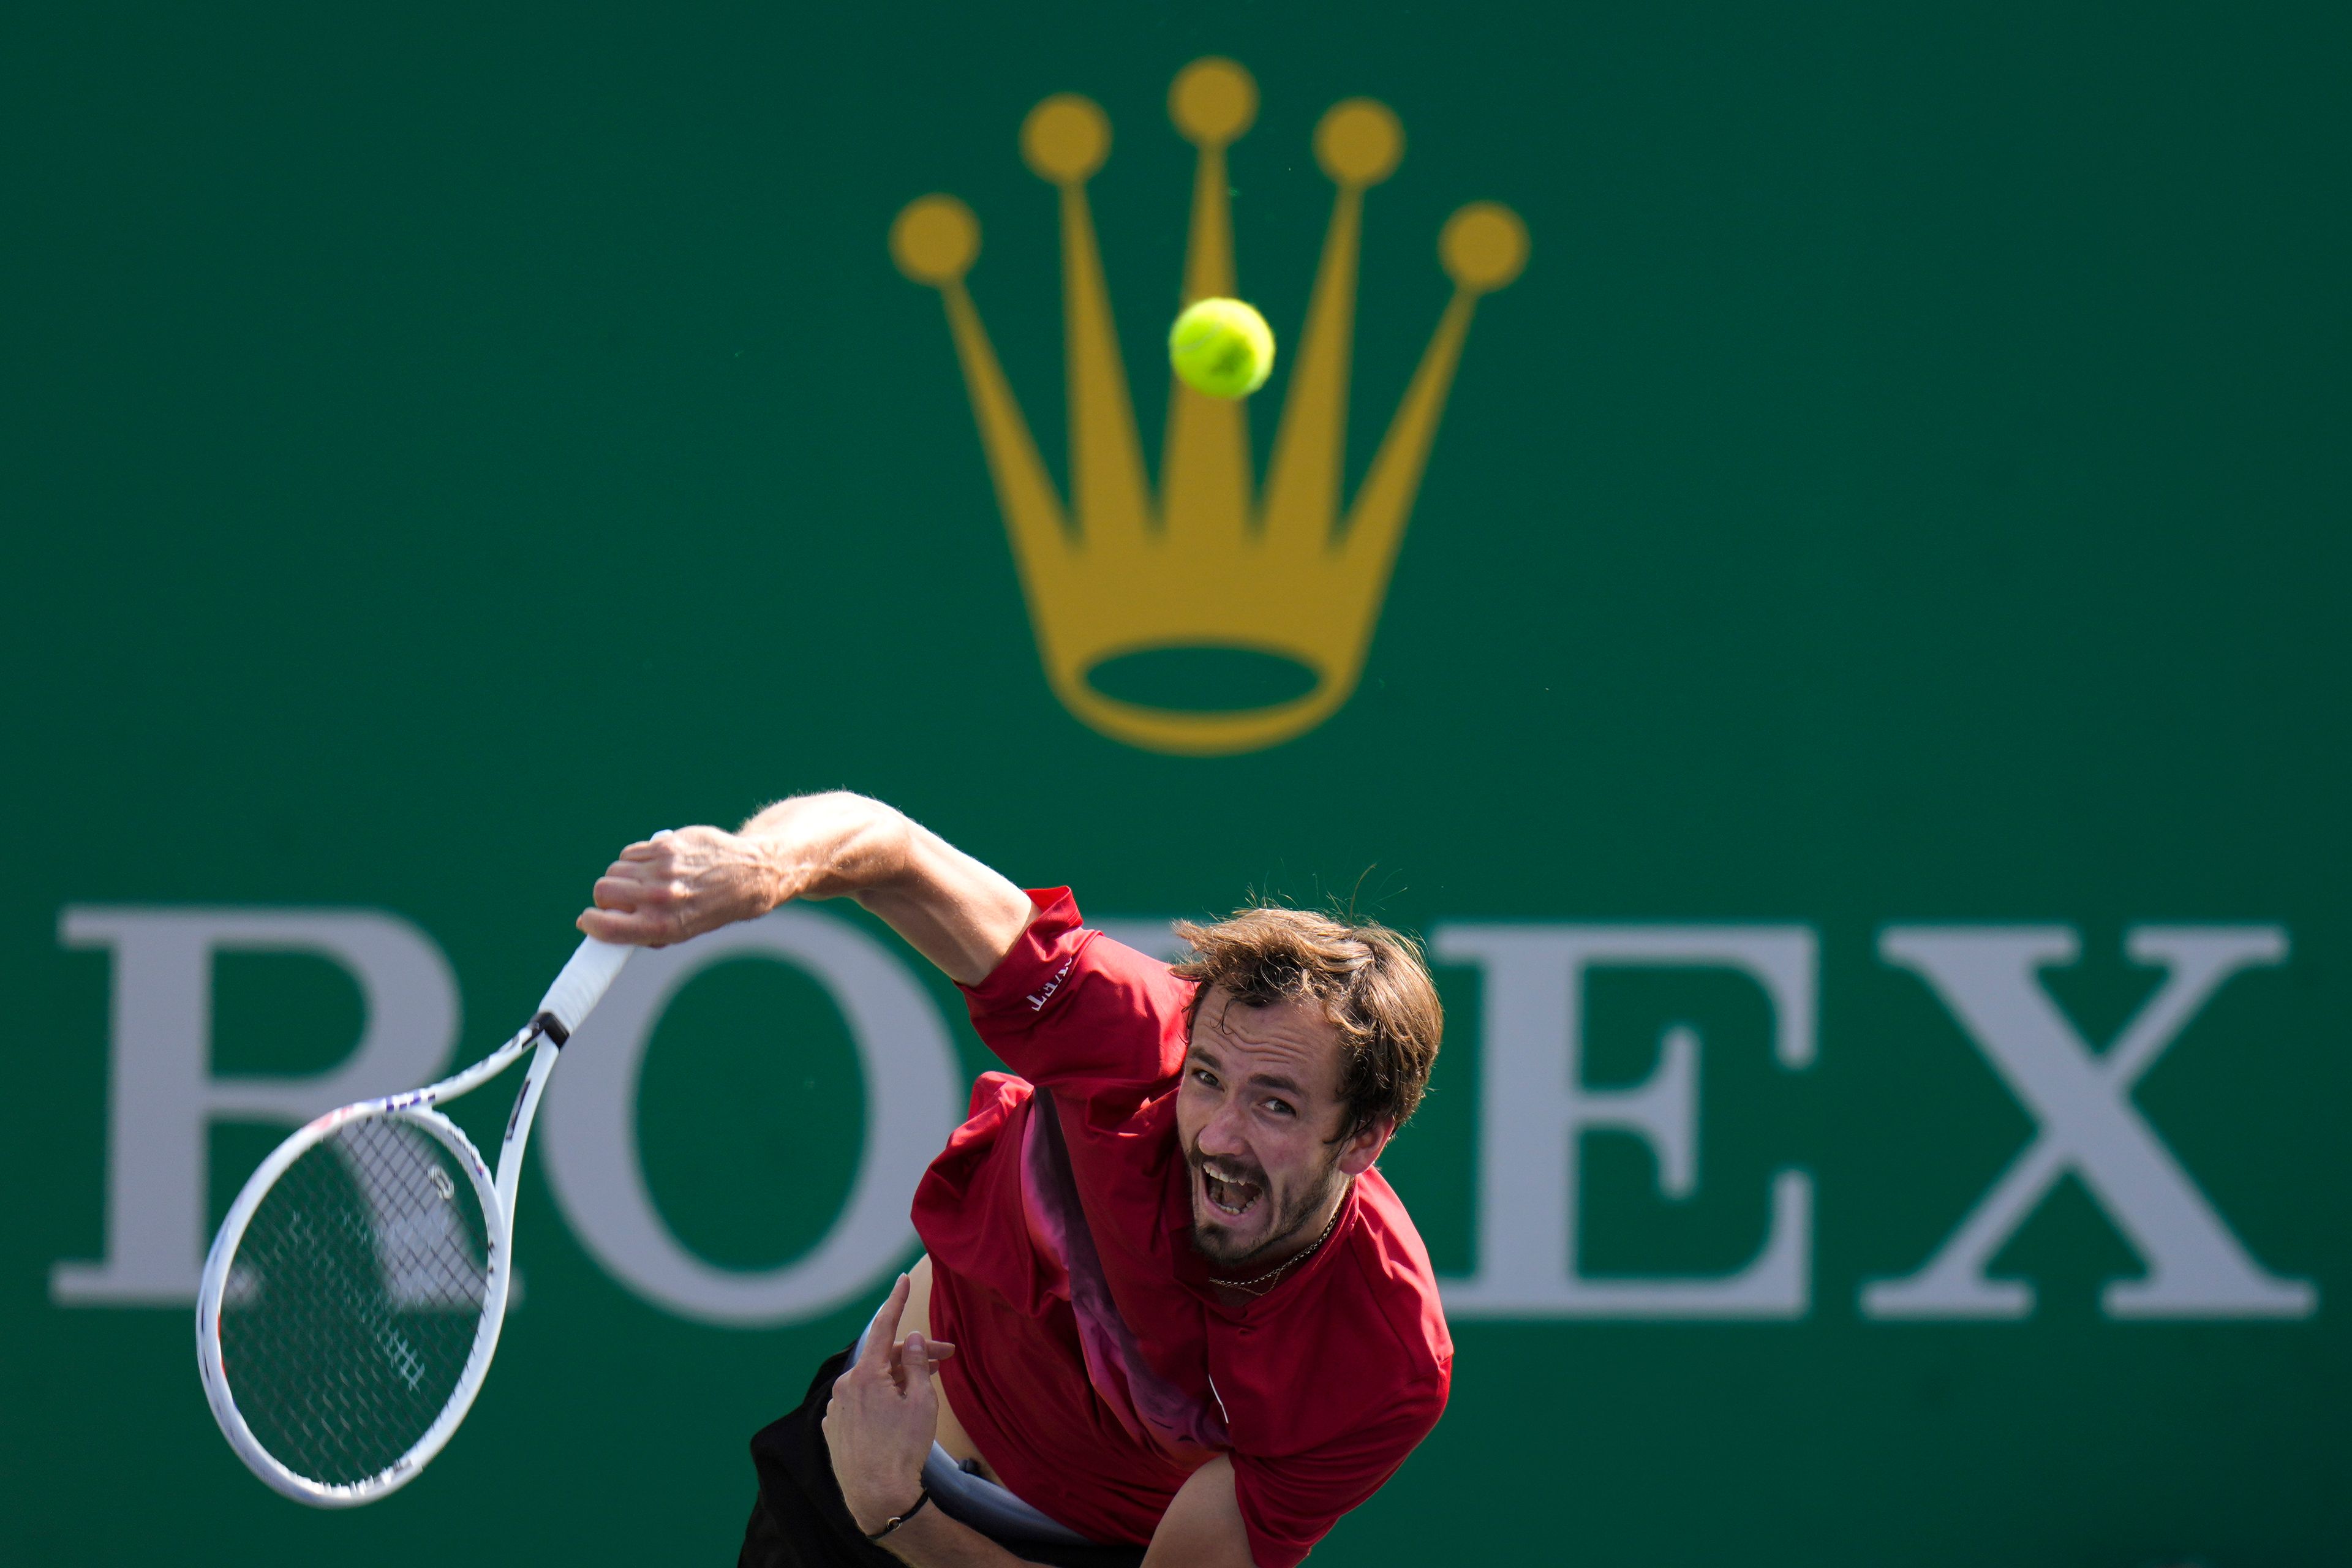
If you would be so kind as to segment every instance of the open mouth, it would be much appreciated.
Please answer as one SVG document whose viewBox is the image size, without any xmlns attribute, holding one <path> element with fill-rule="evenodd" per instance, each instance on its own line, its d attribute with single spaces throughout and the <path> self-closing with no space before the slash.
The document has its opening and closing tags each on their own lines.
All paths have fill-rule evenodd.
<svg viewBox="0 0 2352 1568">
<path fill-rule="evenodd" d="M 1263 1189 L 1259 1184 L 1241 1178 L 1238 1173 L 1220 1167 L 1213 1162 L 1204 1162 L 1199 1167 L 1203 1194 L 1211 1207 L 1228 1217 L 1237 1218 L 1248 1213 L 1261 1197 Z"/>
</svg>

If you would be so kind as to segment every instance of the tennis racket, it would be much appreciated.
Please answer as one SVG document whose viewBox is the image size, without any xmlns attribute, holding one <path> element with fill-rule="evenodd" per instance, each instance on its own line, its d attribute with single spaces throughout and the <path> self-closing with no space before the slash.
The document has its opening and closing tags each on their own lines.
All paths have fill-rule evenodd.
<svg viewBox="0 0 2352 1568">
<path fill-rule="evenodd" d="M 321 1508 L 352 1507 L 386 1496 L 414 1479 L 447 1441 L 474 1402 L 496 1350 L 511 1282 L 512 1219 L 525 1142 L 561 1047 L 587 1017 L 635 949 L 587 939 L 566 963 L 529 1026 L 477 1065 L 426 1088 L 341 1108 L 312 1121 L 281 1144 L 246 1183 L 213 1242 L 203 1274 L 195 1321 L 200 1377 L 213 1413 L 233 1449 L 263 1481 L 290 1499 Z M 505 1131 L 495 1179 L 466 1133 L 436 1109 L 499 1075 L 527 1051 L 534 1053 Z"/>
</svg>

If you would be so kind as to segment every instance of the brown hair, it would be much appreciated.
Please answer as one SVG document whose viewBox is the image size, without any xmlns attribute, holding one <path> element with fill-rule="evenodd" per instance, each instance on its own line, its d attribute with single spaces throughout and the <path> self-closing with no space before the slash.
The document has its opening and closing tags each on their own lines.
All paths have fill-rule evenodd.
<svg viewBox="0 0 2352 1568">
<path fill-rule="evenodd" d="M 1443 1010 L 1417 942 L 1378 922 L 1349 923 L 1324 915 L 1271 905 L 1240 909 L 1229 919 L 1210 924 L 1179 921 L 1174 930 L 1193 948 L 1193 957 L 1173 968 L 1176 975 L 1200 983 L 1191 1005 L 1193 1018 L 1212 986 L 1223 985 L 1236 1001 L 1256 1007 L 1291 1000 L 1316 1002 L 1339 1035 L 1342 1050 L 1340 1092 L 1345 1105 L 1342 1141 L 1380 1120 L 1391 1119 L 1399 1128 L 1412 1115 L 1423 1096 L 1442 1040 Z"/>
</svg>

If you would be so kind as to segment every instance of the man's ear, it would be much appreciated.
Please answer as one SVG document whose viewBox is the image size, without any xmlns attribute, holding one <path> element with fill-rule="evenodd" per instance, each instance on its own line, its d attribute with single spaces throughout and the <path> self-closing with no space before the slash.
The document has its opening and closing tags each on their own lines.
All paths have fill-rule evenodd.
<svg viewBox="0 0 2352 1568">
<path fill-rule="evenodd" d="M 1360 1175 L 1374 1165 L 1396 1129 L 1394 1118 L 1380 1118 L 1367 1124 L 1345 1142 L 1336 1163 L 1341 1173 L 1350 1177 Z"/>
</svg>

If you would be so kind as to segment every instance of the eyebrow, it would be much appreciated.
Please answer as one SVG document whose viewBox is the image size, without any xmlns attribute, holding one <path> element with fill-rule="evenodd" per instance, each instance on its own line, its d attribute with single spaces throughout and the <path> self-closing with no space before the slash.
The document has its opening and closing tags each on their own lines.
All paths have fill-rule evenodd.
<svg viewBox="0 0 2352 1568">
<path fill-rule="evenodd" d="M 1286 1076 L 1276 1074 L 1253 1073 L 1245 1080 L 1249 1085 L 1282 1090 L 1303 1098 L 1305 1092 L 1298 1083 Z M 1196 1042 L 1188 1047 L 1187 1058 L 1198 1058 L 1213 1069 L 1223 1071 L 1223 1064 L 1220 1058 Z"/>
</svg>

